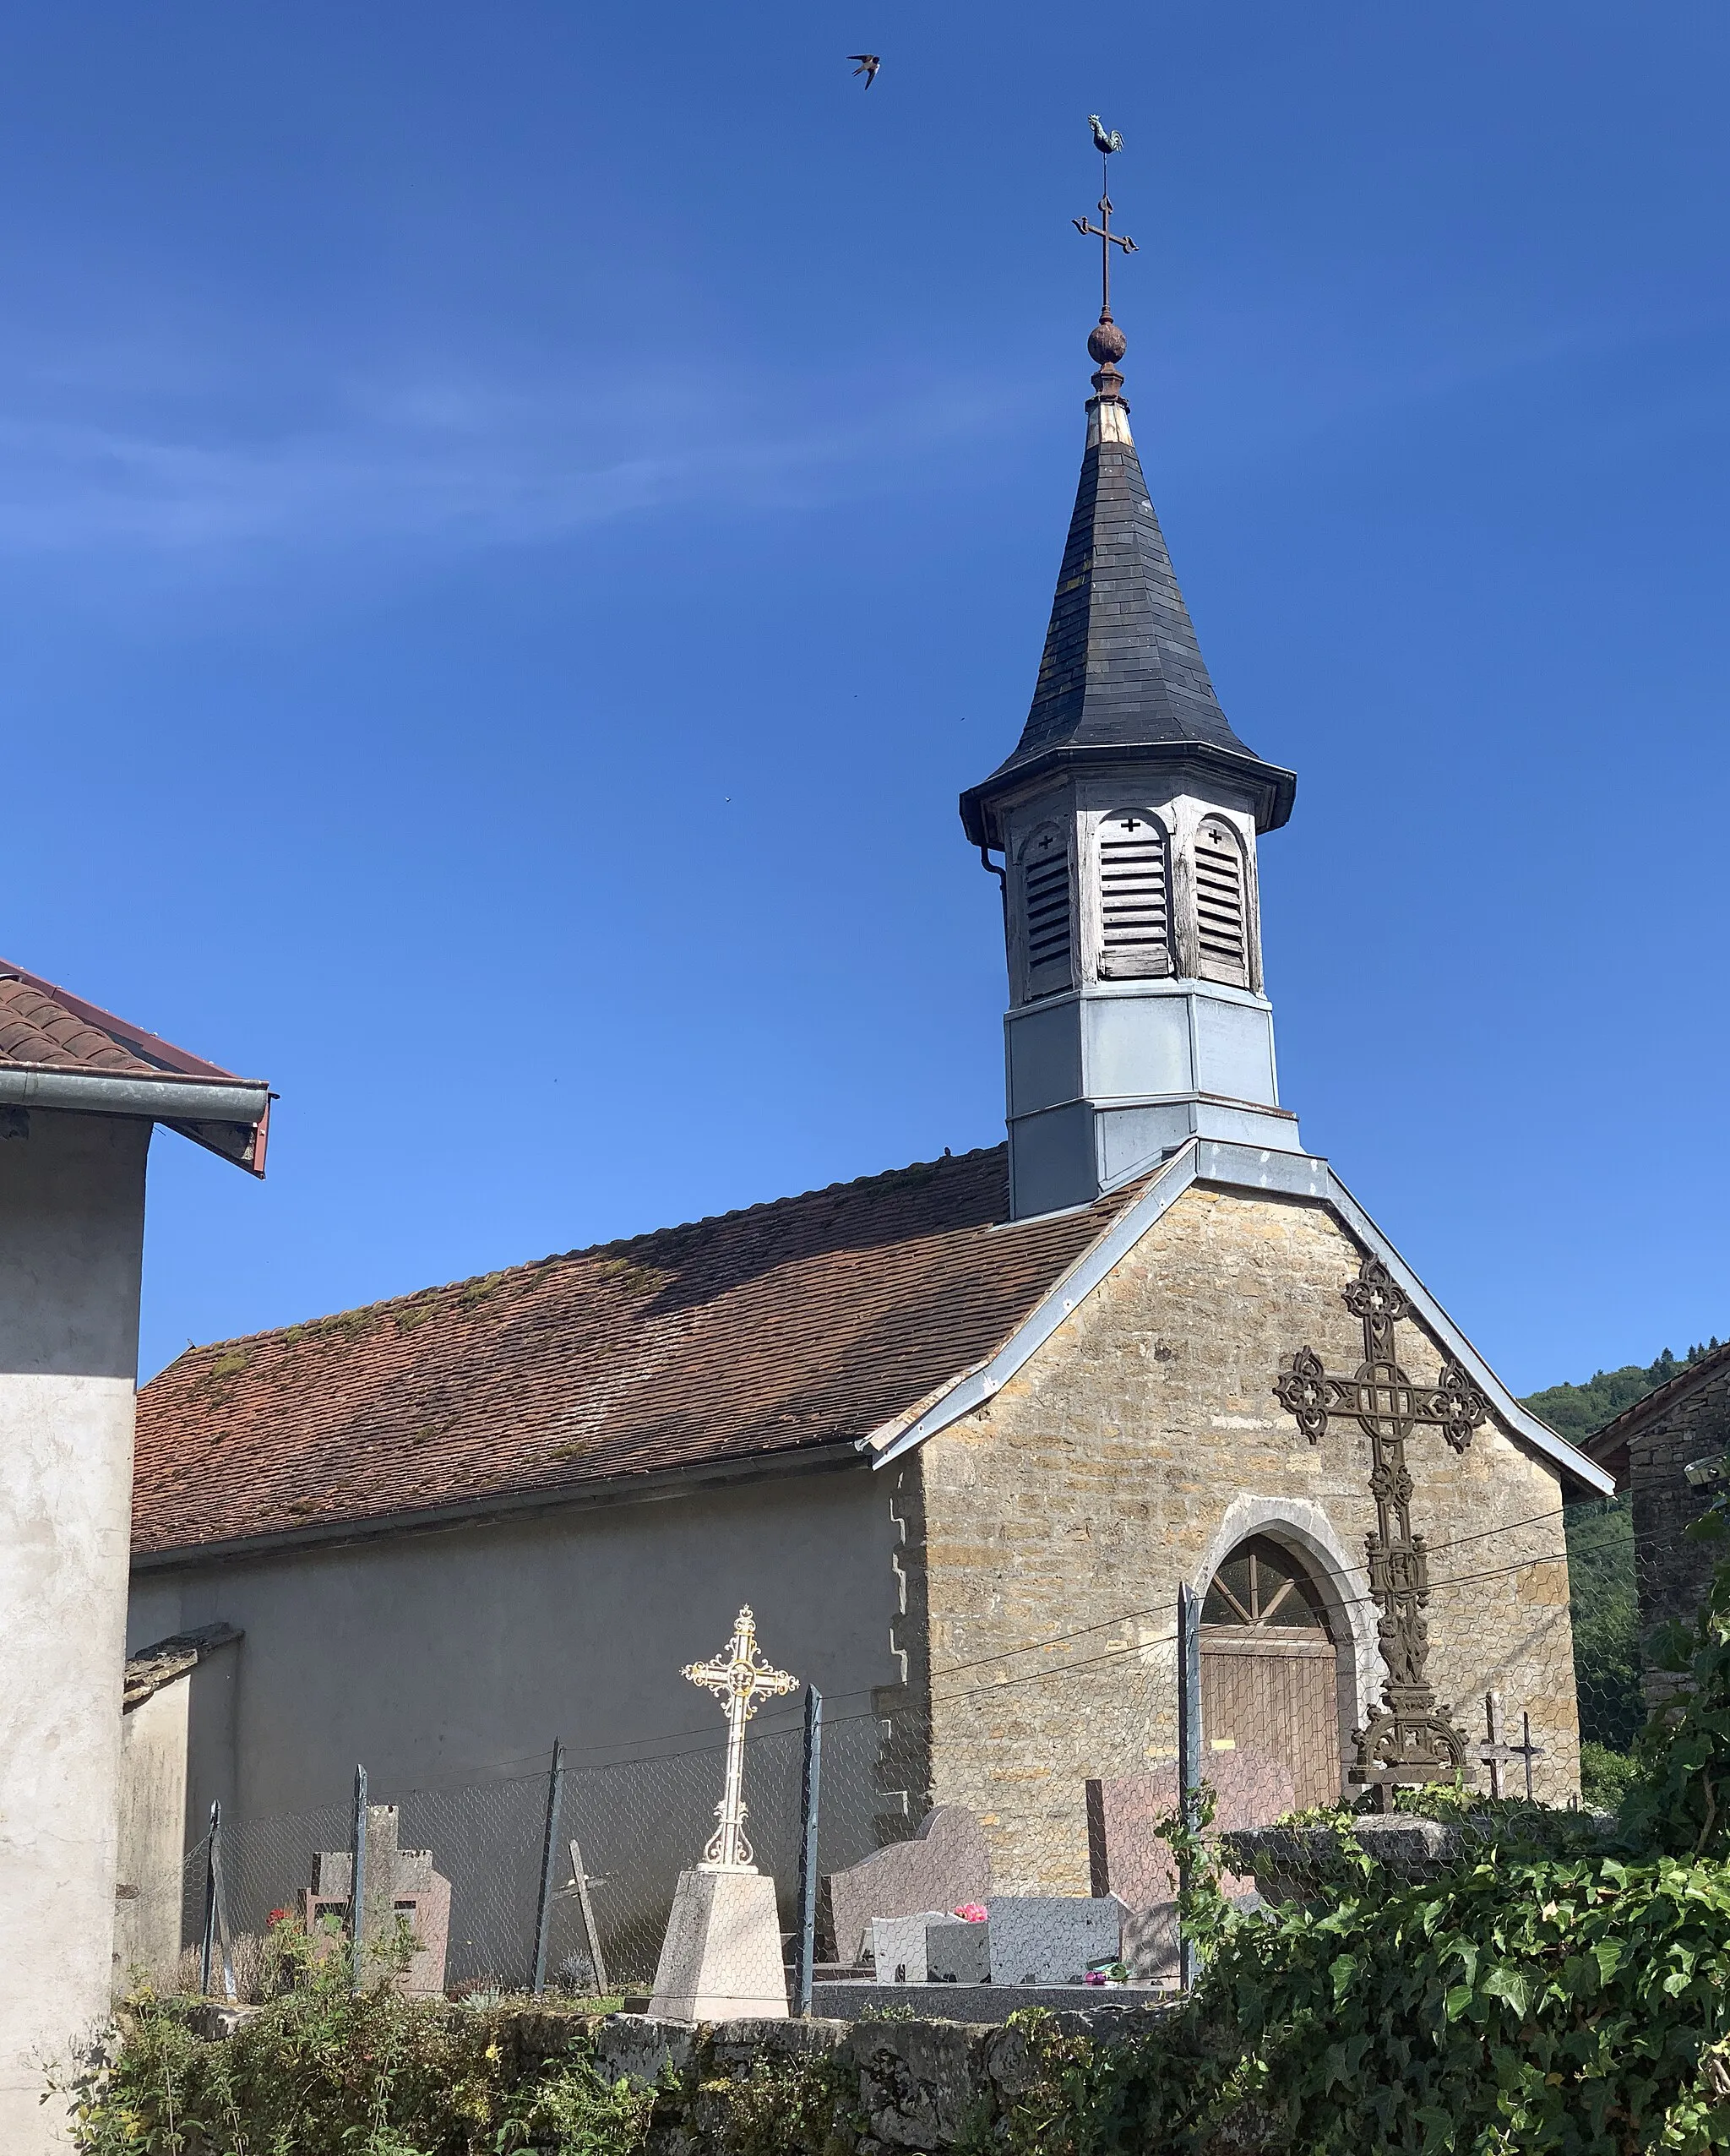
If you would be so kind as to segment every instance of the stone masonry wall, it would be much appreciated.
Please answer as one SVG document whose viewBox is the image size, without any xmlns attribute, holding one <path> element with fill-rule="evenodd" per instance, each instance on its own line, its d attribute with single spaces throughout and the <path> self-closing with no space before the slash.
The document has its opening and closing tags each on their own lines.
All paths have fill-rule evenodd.
<svg viewBox="0 0 1730 2156">
<path fill-rule="evenodd" d="M 1271 1395 L 1274 1375 L 1301 1345 L 1314 1347 L 1330 1369 L 1352 1371 L 1362 1358 L 1362 1331 L 1340 1299 L 1363 1255 L 1329 1212 L 1314 1203 L 1192 1188 L 992 1402 L 927 1442 L 903 1469 L 917 1476 L 924 1543 L 904 1560 L 920 1576 L 905 1620 L 910 1680 L 929 1685 L 931 1800 L 969 1805 L 986 1821 L 998 1892 L 1089 1892 L 1084 1783 L 1172 1760 L 1176 1751 L 1175 1603 L 1180 1579 L 1200 1586 L 1228 1548 L 1254 1532 L 1307 1548 L 1311 1571 L 1325 1571 L 1335 1636 L 1343 1640 L 1341 1744 L 1381 1680 L 1363 1565 L 1363 1534 L 1373 1523 L 1368 1438 L 1348 1422 L 1312 1446 Z M 1493 1423 L 1459 1456 L 1436 1430 L 1418 1429 L 1408 1444 L 1415 1525 L 1431 1543 L 1433 1680 L 1474 1741 L 1484 1735 L 1483 1694 L 1494 1687 L 1515 1729 L 1525 1709 L 1545 1750 L 1537 1793 L 1555 1801 L 1578 1792 L 1578 1740 L 1559 1475 Z M 1441 1354 L 1415 1319 L 1400 1326 L 1401 1358 L 1414 1379 L 1434 1382 Z"/>
<path fill-rule="evenodd" d="M 1717 1551 L 1713 1546 L 1689 1539 L 1683 1530 L 1703 1511 L 1712 1492 L 1689 1484 L 1684 1471 L 1689 1463 L 1730 1448 L 1730 1360 L 1709 1378 L 1664 1407 L 1629 1441 L 1629 1481 L 1632 1496 L 1640 1618 L 1643 1633 L 1667 1620 L 1691 1621 L 1705 1596 Z M 1648 1697 L 1661 1698 L 1674 1688 L 1676 1680 L 1667 1673 L 1647 1669 Z"/>
</svg>

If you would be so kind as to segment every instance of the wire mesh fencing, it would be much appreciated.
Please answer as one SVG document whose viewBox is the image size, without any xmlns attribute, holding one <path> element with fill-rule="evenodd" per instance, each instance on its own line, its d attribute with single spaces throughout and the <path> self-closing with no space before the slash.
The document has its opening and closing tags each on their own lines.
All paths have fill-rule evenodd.
<svg viewBox="0 0 1730 2156">
<path fill-rule="evenodd" d="M 1613 1810 L 1635 1772 L 1635 1736 L 1673 1680 L 1653 1665 L 1662 1626 L 1691 1616 L 1708 1586 L 1714 1553 L 1674 1524 L 1636 1543 L 1628 1500 L 1597 1501 L 1432 1541 L 1401 1605 L 1372 1566 L 1330 1568 L 1270 1528 L 1233 1550 L 1198 1595 L 1193 1672 L 1199 1714 L 1187 1770 L 1178 1724 L 1180 1632 L 1175 1601 L 933 1663 L 924 1685 L 824 1702 L 816 1811 L 817 1960 L 855 1969 L 870 1937 L 853 1876 L 881 1853 L 918 1836 L 935 1805 L 971 1819 L 971 1832 L 902 1866 L 938 1910 L 1033 1892 L 1119 1899 L 1134 1912 L 1169 1911 L 1178 1876 L 1167 1828 L 1189 1780 L 1210 1786 L 1216 1838 L 1374 1800 L 1425 1778 L 1371 1754 L 1390 1678 L 1428 1685 L 1441 1761 L 1428 1778 L 1471 1791 L 1482 1818 L 1460 1832 L 1504 1832 L 1511 1806 L 1547 1814 Z M 395 1788 L 375 1776 L 369 1802 L 394 1808 L 394 1848 L 422 1852 L 449 1893 L 438 1988 L 460 1992 L 526 1990 L 540 1982 L 581 1996 L 650 1991 L 681 1873 L 696 1864 L 715 1827 L 726 1737 L 716 1728 L 601 1754 L 577 1752 L 446 1788 Z M 342 1790 L 297 1815 L 228 1815 L 171 1870 L 135 1883 L 119 1918 L 122 1954 L 196 1984 L 209 1936 L 213 1989 L 242 1998 L 264 1981 L 262 1945 L 274 1920 L 299 1918 L 324 1865 L 340 1930 L 356 1814 Z M 805 1742 L 797 1727 L 752 1725 L 744 1748 L 745 1825 L 758 1867 L 773 1878 L 790 1958 L 800 1951 Z M 1175 1930 L 1156 1914 L 1134 1949 L 1145 1972 L 1173 1967 Z M 1227 1843 L 1226 1886 L 1247 1896 L 1259 1870 Z M 1401 1608 L 1421 1620 L 1421 1659 L 1397 1622 Z"/>
</svg>

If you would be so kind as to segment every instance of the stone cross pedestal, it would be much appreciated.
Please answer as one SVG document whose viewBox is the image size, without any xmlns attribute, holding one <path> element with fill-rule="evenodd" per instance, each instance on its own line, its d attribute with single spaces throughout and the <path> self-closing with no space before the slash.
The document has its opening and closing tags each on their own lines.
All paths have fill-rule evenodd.
<svg viewBox="0 0 1730 2156">
<path fill-rule="evenodd" d="M 743 1790 L 744 1730 L 759 1697 L 783 1696 L 797 1688 L 797 1679 L 764 1663 L 758 1652 L 753 1614 L 748 1605 L 741 1608 L 728 1648 L 710 1662 L 687 1666 L 687 1679 L 724 1700 L 728 1727 L 723 1794 L 716 1810 L 719 1824 L 697 1869 L 681 1873 L 659 1963 L 650 2012 L 657 2017 L 686 2022 L 787 2017 L 788 2004 L 775 1882 L 757 1872 L 743 1827 L 746 1812 Z"/>
</svg>

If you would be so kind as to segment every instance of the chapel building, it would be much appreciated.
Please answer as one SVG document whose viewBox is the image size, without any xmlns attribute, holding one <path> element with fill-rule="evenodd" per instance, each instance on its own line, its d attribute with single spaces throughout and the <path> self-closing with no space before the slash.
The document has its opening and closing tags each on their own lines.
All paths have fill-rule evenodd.
<svg viewBox="0 0 1730 2156">
<path fill-rule="evenodd" d="M 1389 1564 L 1429 1568 L 1428 1682 L 1439 1720 L 1481 1739 L 1486 1694 L 1531 1723 L 1539 1795 L 1578 1792 L 1578 1732 L 1560 1506 L 1612 1479 L 1519 1404 L 1281 1104 L 1261 947 L 1257 849 L 1292 813 L 1294 776 L 1244 745 L 1221 708 L 1144 481 L 1109 317 L 1096 329 L 1082 471 L 1031 710 L 1013 753 L 960 803 L 966 836 L 1003 880 L 1009 979 L 1006 1142 L 183 1354 L 139 1401 L 131 1641 L 185 1667 L 160 1816 L 177 1850 L 193 1843 L 215 1797 L 245 1817 L 340 1804 L 360 1759 L 378 1789 L 454 1782 L 565 1740 L 590 1761 L 633 1757 L 704 1721 L 681 1669 L 721 1642 L 748 1601 L 766 1653 L 825 1695 L 827 1788 L 850 1783 L 859 1848 L 910 1833 L 933 1804 L 966 1806 L 984 1823 L 998 1891 L 1084 1893 L 1100 1883 L 1087 1785 L 1169 1777 L 1177 1750 L 1178 1590 L 1200 1597 L 1205 1744 L 1276 1810 L 1328 1801 L 1412 1734 L 1386 1722 L 1390 1609 Z"/>
</svg>

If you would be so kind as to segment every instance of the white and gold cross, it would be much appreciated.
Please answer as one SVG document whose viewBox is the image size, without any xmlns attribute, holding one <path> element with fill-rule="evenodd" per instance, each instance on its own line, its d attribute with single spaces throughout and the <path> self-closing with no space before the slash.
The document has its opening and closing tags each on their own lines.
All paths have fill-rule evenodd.
<svg viewBox="0 0 1730 2156">
<path fill-rule="evenodd" d="M 797 1688 L 799 1680 L 789 1674 L 770 1667 L 759 1656 L 753 1614 L 748 1605 L 741 1608 L 729 1647 L 710 1662 L 689 1664 L 682 1672 L 687 1680 L 713 1692 L 723 1701 L 728 1721 L 724 1794 L 715 1813 L 721 1824 L 705 1848 L 700 1870 L 753 1870 L 753 1852 L 743 1828 L 747 1810 L 742 1795 L 745 1723 L 754 1714 L 759 1698 L 786 1695 Z"/>
</svg>

